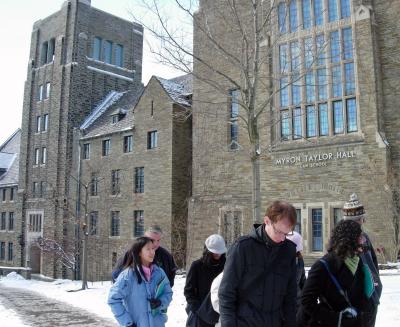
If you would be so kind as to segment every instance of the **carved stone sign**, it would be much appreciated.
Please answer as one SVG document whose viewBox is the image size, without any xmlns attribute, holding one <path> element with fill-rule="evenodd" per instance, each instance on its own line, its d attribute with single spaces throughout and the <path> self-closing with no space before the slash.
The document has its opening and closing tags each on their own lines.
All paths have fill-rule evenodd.
<svg viewBox="0 0 400 327">
<path fill-rule="evenodd" d="M 353 150 L 349 151 L 324 152 L 308 154 L 298 154 L 290 156 L 279 157 L 275 159 L 275 165 L 280 166 L 294 166 L 292 165 L 300 166 L 303 168 L 307 168 L 322 167 L 327 166 L 329 162 L 337 160 L 343 160 L 356 157 L 356 152 Z"/>
</svg>

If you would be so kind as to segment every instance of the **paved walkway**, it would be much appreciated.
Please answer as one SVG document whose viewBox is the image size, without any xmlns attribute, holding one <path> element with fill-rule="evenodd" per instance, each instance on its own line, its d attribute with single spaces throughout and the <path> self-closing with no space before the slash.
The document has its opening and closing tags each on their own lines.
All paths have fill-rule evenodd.
<svg viewBox="0 0 400 327">
<path fill-rule="evenodd" d="M 0 285 L 0 302 L 6 309 L 10 309 L 14 311 L 18 314 L 21 321 L 25 324 L 34 327 L 52 327 L 75 326 L 81 326 L 114 327 L 118 326 L 115 321 L 99 317 L 94 314 L 59 301 L 42 296 L 39 294 L 28 290 L 4 287 Z M 1 324 L 1 316 L 0 318 L 0 326 Z M 11 326 L 3 326 L 6 327 L 13 327 Z"/>
</svg>

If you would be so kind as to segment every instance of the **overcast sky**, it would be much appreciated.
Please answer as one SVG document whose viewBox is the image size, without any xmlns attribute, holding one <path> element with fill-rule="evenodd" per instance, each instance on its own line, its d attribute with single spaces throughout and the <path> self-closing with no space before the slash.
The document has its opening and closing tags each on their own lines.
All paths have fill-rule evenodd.
<svg viewBox="0 0 400 327">
<path fill-rule="evenodd" d="M 0 145 L 21 125 L 24 84 L 26 77 L 31 34 L 33 23 L 38 20 L 46 17 L 60 9 L 64 0 L 0 0 L 0 39 L 1 43 L 0 58 L 0 70 L 1 74 L 0 83 L 1 114 L 0 123 Z M 133 0 L 91 0 L 92 6 L 125 19 L 131 20 L 129 13 L 132 8 Z M 181 74 L 156 65 L 144 48 L 143 75 L 143 81 L 145 85 L 152 74 L 167 78 L 178 76 Z"/>
</svg>

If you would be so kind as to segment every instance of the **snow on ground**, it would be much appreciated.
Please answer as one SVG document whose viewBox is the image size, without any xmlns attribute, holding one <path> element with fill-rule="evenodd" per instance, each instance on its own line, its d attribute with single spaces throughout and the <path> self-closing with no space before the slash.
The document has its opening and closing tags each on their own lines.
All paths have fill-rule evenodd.
<svg viewBox="0 0 400 327">
<path fill-rule="evenodd" d="M 15 273 L 11 273 L 7 277 L 0 279 L 0 283 L 5 286 L 28 289 L 57 300 L 66 302 L 74 306 L 82 308 L 94 313 L 102 317 L 111 318 L 112 314 L 106 302 L 111 282 L 101 282 L 89 283 L 90 289 L 84 291 L 72 292 L 67 292 L 71 290 L 78 290 L 81 286 L 81 282 L 77 281 L 63 280 L 57 280 L 53 282 L 46 282 L 34 280 L 27 280 L 21 279 Z M 383 292 L 378 312 L 376 327 L 383 327 L 400 326 L 400 269 L 381 270 L 381 277 L 383 284 Z M 186 302 L 183 293 L 185 278 L 182 276 L 177 276 L 175 282 L 173 300 L 168 310 L 168 318 L 167 327 L 174 327 L 185 326 L 186 317 L 185 306 Z M 3 323 L 3 316 L 7 324 L 4 326 L 23 327 L 28 327 L 20 322 L 16 312 L 11 310 L 7 310 L 0 304 L 0 314 Z"/>
</svg>

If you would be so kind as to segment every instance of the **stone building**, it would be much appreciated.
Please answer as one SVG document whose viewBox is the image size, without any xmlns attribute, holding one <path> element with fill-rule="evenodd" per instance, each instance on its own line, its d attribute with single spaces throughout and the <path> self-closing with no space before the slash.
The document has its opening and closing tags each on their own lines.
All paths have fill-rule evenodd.
<svg viewBox="0 0 400 327">
<path fill-rule="evenodd" d="M 25 246 L 22 251 L 22 264 L 30 266 L 34 272 L 56 277 L 66 276 L 66 272 L 51 253 L 45 254 L 30 244 L 39 237 L 55 241 L 67 251 L 75 251 L 75 233 L 79 233 L 79 229 L 75 230 L 76 214 L 78 209 L 72 200 L 76 190 L 70 188 L 70 182 L 75 173 L 72 169 L 73 157 L 73 129 L 79 127 L 92 110 L 112 91 L 119 92 L 136 89 L 141 86 L 143 31 L 142 26 L 122 19 L 92 7 L 90 0 L 69 0 L 64 2 L 60 10 L 49 16 L 34 23 L 32 33 L 27 76 L 25 84 L 20 155 L 21 163 L 19 173 L 19 200 L 21 204 L 22 233 Z"/>
<path fill-rule="evenodd" d="M 392 195 L 398 193 L 398 177 L 400 166 L 400 116 L 396 103 L 400 82 L 400 67 L 397 59 L 400 49 L 397 41 L 399 1 L 323 0 L 292 0 L 288 1 L 260 1 L 259 19 L 270 16 L 260 43 L 264 61 L 260 65 L 260 76 L 257 103 L 268 103 L 259 115 L 260 157 L 261 220 L 268 204 L 275 199 L 284 199 L 294 204 L 298 218 L 297 228 L 304 237 L 304 253 L 309 261 L 321 256 L 325 250 L 331 229 L 341 217 L 341 207 L 351 193 L 356 192 L 365 206 L 368 218 L 365 227 L 375 246 L 383 246 L 388 251 L 393 246 Z M 240 78 L 244 74 L 238 69 L 244 44 L 253 50 L 241 35 L 243 28 L 252 39 L 251 24 L 242 23 L 252 20 L 251 10 L 243 3 L 237 6 L 239 18 L 230 15 L 220 1 L 202 0 L 197 14 L 198 22 L 207 21 L 207 29 L 219 43 L 210 45 L 210 36 L 204 34 L 202 28 L 194 28 L 194 52 L 214 68 L 207 67 L 199 62 L 194 65 L 193 98 L 193 195 L 190 204 L 188 236 L 188 259 L 193 259 L 200 254 L 206 237 L 212 233 L 221 233 L 230 245 L 238 235 L 249 233 L 254 222 L 252 214 L 252 167 L 250 158 L 251 148 L 247 129 L 240 116 L 245 114 L 240 104 L 246 85 Z M 231 81 L 241 81 L 236 85 Z"/>
<path fill-rule="evenodd" d="M 21 257 L 21 224 L 20 213 L 18 210 L 18 183 L 19 157 L 21 130 L 17 129 L 0 147 L 0 210 L 1 214 L 0 219 L 0 266 L 22 266 Z"/>
<path fill-rule="evenodd" d="M 131 244 L 135 237 L 142 236 L 146 228 L 153 224 L 161 225 L 164 232 L 163 245 L 172 251 L 177 261 L 181 264 L 185 258 L 187 209 L 187 200 L 190 195 L 191 157 L 191 120 L 186 118 L 190 108 L 191 76 L 187 75 L 183 77 L 167 80 L 153 76 L 145 88 L 126 92 L 113 92 L 105 98 L 83 123 L 77 136 L 76 153 L 79 167 L 73 170 L 80 173 L 75 180 L 79 181 L 81 205 L 79 217 L 83 220 L 87 217 L 86 223 L 88 227 L 88 280 L 104 280 L 108 279 L 118 257 L 122 255 Z"/>
</svg>

